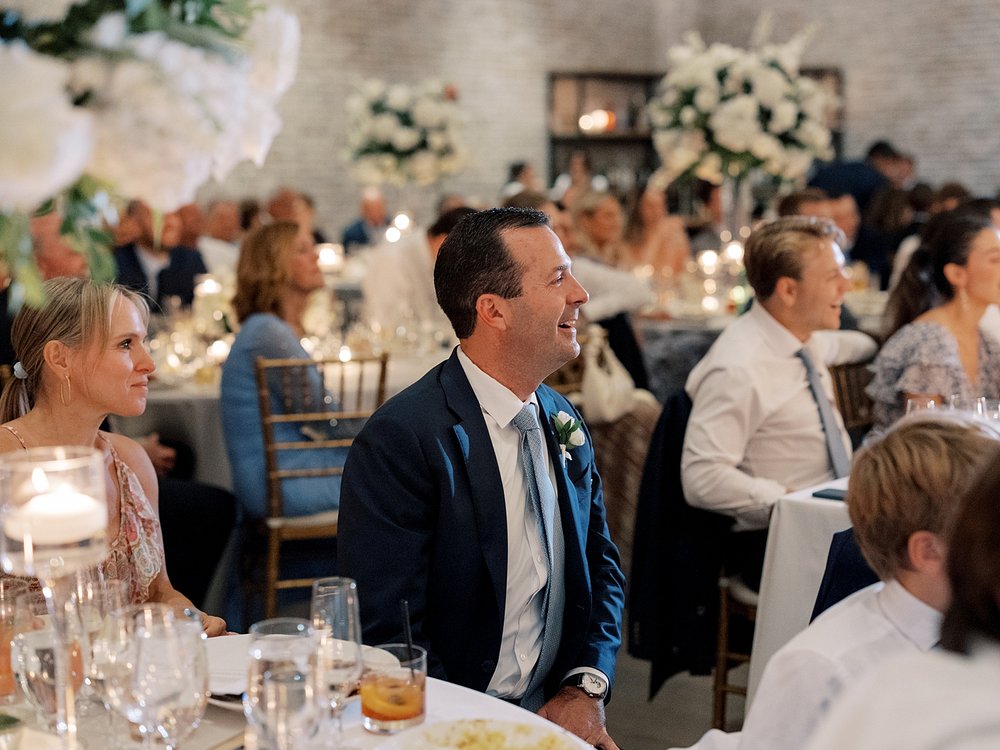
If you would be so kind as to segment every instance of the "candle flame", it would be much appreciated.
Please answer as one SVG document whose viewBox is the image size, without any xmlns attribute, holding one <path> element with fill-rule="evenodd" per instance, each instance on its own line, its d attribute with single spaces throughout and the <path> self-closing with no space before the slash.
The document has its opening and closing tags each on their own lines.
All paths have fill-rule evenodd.
<svg viewBox="0 0 1000 750">
<path fill-rule="evenodd" d="M 43 469 L 39 468 L 33 468 L 31 476 L 31 480 L 33 488 L 37 493 L 44 493 L 49 491 L 49 483 L 46 475 Z"/>
</svg>

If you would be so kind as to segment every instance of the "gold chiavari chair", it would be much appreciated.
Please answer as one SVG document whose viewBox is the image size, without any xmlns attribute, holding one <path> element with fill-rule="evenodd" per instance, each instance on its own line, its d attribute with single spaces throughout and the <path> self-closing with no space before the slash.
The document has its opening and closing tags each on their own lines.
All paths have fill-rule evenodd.
<svg viewBox="0 0 1000 750">
<path fill-rule="evenodd" d="M 338 511 L 332 510 L 305 516 L 290 516 L 285 514 L 283 486 L 288 479 L 307 477 L 333 477 L 343 473 L 343 465 L 334 461 L 320 468 L 283 469 L 281 457 L 295 452 L 349 447 L 362 424 L 385 399 L 388 354 L 353 358 L 347 362 L 336 359 L 257 359 L 255 368 L 264 445 L 267 492 L 267 514 L 257 527 L 257 538 L 246 545 L 251 560 L 245 560 L 245 582 L 248 586 L 248 601 L 263 588 L 265 617 L 275 617 L 278 591 L 311 586 L 314 578 L 281 578 L 282 547 L 286 542 L 317 539 L 335 539 L 338 527 Z M 278 428 L 285 423 L 298 426 L 298 434 L 294 440 L 278 440 Z M 259 570 L 258 551 L 262 546 L 264 553 L 263 585 L 254 585 L 254 571 Z"/>
</svg>

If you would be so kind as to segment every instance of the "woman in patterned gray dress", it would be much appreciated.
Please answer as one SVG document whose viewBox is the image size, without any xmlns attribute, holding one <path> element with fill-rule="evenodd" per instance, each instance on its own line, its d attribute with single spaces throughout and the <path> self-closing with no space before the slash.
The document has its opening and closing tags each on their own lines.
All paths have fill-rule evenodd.
<svg viewBox="0 0 1000 750">
<path fill-rule="evenodd" d="M 913 398 L 944 403 L 953 395 L 967 401 L 979 397 L 1000 398 L 1000 343 L 980 330 L 979 323 L 989 304 L 1000 304 L 1000 231 L 987 216 L 953 212 L 942 217 L 935 231 L 929 233 L 920 249 L 914 254 L 889 302 L 892 319 L 889 338 L 873 364 L 875 376 L 867 391 L 874 401 L 875 431 L 884 430 L 904 413 L 907 400 Z"/>
</svg>

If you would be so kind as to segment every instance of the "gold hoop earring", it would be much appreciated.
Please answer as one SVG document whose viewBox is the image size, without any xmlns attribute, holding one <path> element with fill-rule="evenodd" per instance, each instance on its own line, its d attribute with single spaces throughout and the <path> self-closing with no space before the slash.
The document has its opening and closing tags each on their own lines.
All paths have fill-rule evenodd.
<svg viewBox="0 0 1000 750">
<path fill-rule="evenodd" d="M 67 407 L 70 405 L 72 398 L 70 377 L 66 374 L 65 379 L 65 390 L 63 386 L 63 382 L 60 382 L 59 387 L 59 398 L 62 405 Z"/>
</svg>

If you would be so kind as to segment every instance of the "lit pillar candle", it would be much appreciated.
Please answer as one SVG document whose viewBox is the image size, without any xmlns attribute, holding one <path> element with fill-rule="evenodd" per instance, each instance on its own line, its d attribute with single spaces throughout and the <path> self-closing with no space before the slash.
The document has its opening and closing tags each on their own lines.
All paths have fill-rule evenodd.
<svg viewBox="0 0 1000 750">
<path fill-rule="evenodd" d="M 105 502 L 66 487 L 37 495 L 10 511 L 5 526 L 5 536 L 34 546 L 72 544 L 90 539 L 107 529 L 107 508 Z"/>
</svg>

